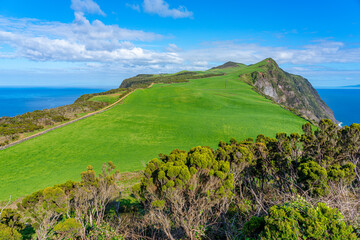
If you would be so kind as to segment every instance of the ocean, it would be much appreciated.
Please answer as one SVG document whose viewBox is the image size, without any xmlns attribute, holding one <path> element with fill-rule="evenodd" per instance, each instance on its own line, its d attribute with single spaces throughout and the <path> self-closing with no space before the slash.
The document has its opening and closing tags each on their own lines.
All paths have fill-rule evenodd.
<svg viewBox="0 0 360 240">
<path fill-rule="evenodd" d="M 0 87 L 0 117 L 6 116 L 10 117 L 29 112 L 36 110 L 41 110 L 51 108 L 53 108 L 64 105 L 71 104 L 79 97 L 84 94 L 95 93 L 105 91 L 109 89 L 100 89 L 78 88 L 30 88 Z"/>
<path fill-rule="evenodd" d="M 108 90 L 108 89 L 71 88 L 0 88 L 0 117 L 5 116 L 13 116 L 32 111 L 56 107 L 73 103 L 77 98 L 84 94 L 100 92 Z M 340 89 L 316 89 L 321 97 L 333 111 L 337 120 L 341 122 L 344 125 L 350 125 L 353 123 L 360 123 L 360 89 L 347 89 L 344 88 Z"/>
<path fill-rule="evenodd" d="M 342 126 L 346 125 L 350 125 L 353 123 L 360 123 L 360 88 L 344 88 L 340 89 L 317 89 L 320 96 L 329 107 L 334 111 L 335 117 L 338 121 L 342 122 Z"/>
</svg>

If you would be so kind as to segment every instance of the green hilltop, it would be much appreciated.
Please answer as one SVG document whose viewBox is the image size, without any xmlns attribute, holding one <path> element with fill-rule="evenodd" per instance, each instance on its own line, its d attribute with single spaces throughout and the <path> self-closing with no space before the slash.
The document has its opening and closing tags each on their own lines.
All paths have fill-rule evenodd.
<svg viewBox="0 0 360 240">
<path fill-rule="evenodd" d="M 119 170 L 124 171 L 142 170 L 147 162 L 161 153 L 168 153 L 175 148 L 186 150 L 196 145 L 215 147 L 219 141 L 227 141 L 233 137 L 237 139 L 254 138 L 259 134 L 274 136 L 278 132 L 301 132 L 301 126 L 314 116 L 319 117 L 333 118 L 331 110 L 327 112 L 327 107 L 321 100 L 306 79 L 283 72 L 272 59 L 268 59 L 250 66 L 231 62 L 207 71 L 185 71 L 175 74 L 140 75 L 123 81 L 120 87 L 137 89 L 120 104 L 105 112 L 71 124 L 4 150 L 0 151 L 1 168 L 0 201 L 12 196 L 20 197 L 45 187 L 71 180 L 79 180 L 79 174 L 88 164 L 99 170 L 104 162 L 113 161 Z M 105 97 L 101 96 L 91 100 L 102 101 L 114 101 L 114 96 Z M 270 84 L 277 95 L 269 95 Z M 149 88 L 138 88 L 148 86 L 152 83 L 158 83 Z M 282 101 L 285 99 L 296 99 L 292 102 Z M 309 106 L 308 112 L 301 111 Z M 264 84 L 268 80 L 268 85 Z"/>
<path fill-rule="evenodd" d="M 197 72 L 183 71 L 176 74 L 141 74 L 123 81 L 120 87 L 124 88 L 129 87 L 134 87 L 145 86 L 151 83 L 165 83 L 184 82 L 190 79 L 195 79 L 213 76 L 219 76 L 232 73 L 232 77 L 239 78 L 246 83 L 252 86 L 255 91 L 278 104 L 279 104 L 298 115 L 316 124 L 322 119 L 326 118 L 331 120 L 337 122 L 332 111 L 322 100 L 315 89 L 312 86 L 308 80 L 298 75 L 294 75 L 283 71 L 273 59 L 268 58 L 260 62 L 249 66 L 244 64 L 232 62 L 231 61 L 219 66 L 203 72 Z"/>
</svg>

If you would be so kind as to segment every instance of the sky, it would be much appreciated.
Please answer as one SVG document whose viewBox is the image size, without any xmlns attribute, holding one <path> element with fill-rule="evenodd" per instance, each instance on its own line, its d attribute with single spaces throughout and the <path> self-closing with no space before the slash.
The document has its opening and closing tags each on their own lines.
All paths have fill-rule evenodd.
<svg viewBox="0 0 360 240">
<path fill-rule="evenodd" d="M 360 0 L 328 1 L 319 0 L 287 1 L 200 0 L 32 0 L 0 0 L 0 86 L 34 86 L 117 88 L 123 79 L 142 73 L 171 73 L 183 70 L 204 70 L 231 61 L 247 64 L 252 64 L 269 57 L 273 58 L 286 71 L 304 76 L 316 87 L 333 87 L 360 84 Z"/>
</svg>

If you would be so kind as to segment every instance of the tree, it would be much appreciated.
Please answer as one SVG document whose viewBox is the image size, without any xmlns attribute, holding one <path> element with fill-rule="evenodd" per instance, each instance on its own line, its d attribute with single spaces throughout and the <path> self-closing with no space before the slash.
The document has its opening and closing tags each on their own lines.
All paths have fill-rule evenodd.
<svg viewBox="0 0 360 240">
<path fill-rule="evenodd" d="M 313 134 L 310 123 L 308 123 L 303 126 L 304 133 L 301 138 L 303 145 L 304 157 L 307 159 L 311 159 L 316 162 L 323 167 L 327 168 L 327 166 L 334 163 L 338 163 L 337 158 L 340 152 L 340 148 L 339 141 L 340 143 L 339 129 L 337 125 L 328 119 L 322 119 L 319 124 L 319 128 Z"/>
<path fill-rule="evenodd" d="M 48 235 L 51 234 L 50 231 L 55 225 L 62 214 L 68 211 L 69 204 L 69 200 L 62 189 L 58 187 L 48 187 L 43 190 L 36 192 L 31 195 L 24 198 L 21 203 L 18 207 L 25 215 L 29 217 L 30 221 L 32 222 L 36 232 L 37 237 L 39 240 L 43 239 L 47 239 Z"/>
<path fill-rule="evenodd" d="M 75 213 L 75 218 L 81 225 L 81 236 L 84 240 L 86 237 L 86 232 L 88 228 L 92 228 L 95 226 L 100 226 L 105 214 L 106 208 L 112 198 L 116 195 L 119 190 L 115 182 L 118 181 L 119 175 L 119 171 L 114 171 L 116 167 L 112 162 L 103 163 L 102 173 L 97 176 L 92 166 L 88 166 L 87 171 L 81 172 L 81 181 L 76 188 L 73 195 L 73 201 L 71 202 L 71 206 Z"/>
<path fill-rule="evenodd" d="M 217 220 L 220 215 L 226 211 L 228 199 L 232 197 L 233 181 L 233 176 L 230 172 L 230 162 L 221 160 L 217 162 L 211 149 L 207 147 L 194 147 L 186 155 L 186 151 L 175 150 L 168 155 L 163 156 L 161 160 L 155 159 L 149 162 L 147 166 L 140 184 L 134 187 L 134 192 L 139 196 L 149 213 L 152 220 L 161 226 L 168 238 L 175 239 L 174 235 L 180 237 L 184 234 L 187 238 L 192 239 L 205 235 L 207 228 Z"/>
<path fill-rule="evenodd" d="M 359 184 L 360 182 L 360 124 L 353 124 L 350 126 L 346 126 L 344 127 L 340 130 L 341 148 L 340 158 L 345 161 L 350 161 L 353 165 L 354 163 L 354 171 L 356 175 L 357 181 Z"/>
<path fill-rule="evenodd" d="M 320 165 L 313 161 L 307 161 L 309 162 L 301 163 L 298 169 L 299 171 L 298 183 L 302 185 L 304 190 L 308 190 L 311 193 L 317 196 L 325 195 L 327 192 L 328 185 L 327 184 L 327 173 L 326 169 L 320 166 Z"/>
</svg>

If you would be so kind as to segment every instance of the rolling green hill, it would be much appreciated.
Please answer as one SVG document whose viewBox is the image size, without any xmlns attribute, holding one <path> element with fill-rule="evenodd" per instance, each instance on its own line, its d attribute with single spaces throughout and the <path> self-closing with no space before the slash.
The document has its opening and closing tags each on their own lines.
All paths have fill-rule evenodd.
<svg viewBox="0 0 360 240">
<path fill-rule="evenodd" d="M 203 72 L 200 71 L 196 72 L 183 71 L 175 74 L 140 74 L 134 77 L 124 80 L 119 88 L 136 87 L 142 87 L 153 83 L 168 83 L 185 82 L 189 79 L 196 79 L 213 76 L 220 76 L 225 74 L 234 73 L 233 77 L 238 77 L 246 83 L 252 86 L 255 91 L 277 103 L 300 116 L 316 124 L 322 119 L 326 118 L 338 123 L 333 112 L 320 97 L 316 90 L 312 86 L 309 81 L 301 76 L 288 73 L 281 69 L 273 59 L 268 58 L 255 64 L 248 65 L 232 62 L 228 62 L 222 65 L 215 67 Z"/>
<path fill-rule="evenodd" d="M 301 132 L 301 127 L 306 121 L 254 91 L 252 86 L 243 81 L 240 75 L 263 70 L 257 66 L 247 66 L 239 64 L 235 66 L 213 69 L 206 72 L 193 72 L 189 75 L 199 79 L 191 80 L 183 79 L 177 84 L 156 84 L 148 89 L 138 89 L 122 102 L 110 110 L 61 128 L 7 149 L 0 151 L 0 174 L 1 178 L 0 189 L 0 200 L 12 197 L 19 197 L 45 187 L 64 182 L 69 179 L 78 180 L 81 171 L 85 170 L 87 165 L 92 165 L 98 170 L 105 161 L 113 161 L 120 171 L 130 171 L 143 169 L 145 164 L 160 153 L 167 153 L 175 148 L 187 150 L 196 145 L 206 145 L 215 147 L 220 140 L 227 141 L 233 137 L 240 139 L 255 137 L 261 133 L 272 137 L 278 132 Z"/>
</svg>

